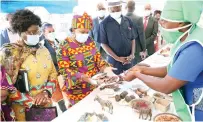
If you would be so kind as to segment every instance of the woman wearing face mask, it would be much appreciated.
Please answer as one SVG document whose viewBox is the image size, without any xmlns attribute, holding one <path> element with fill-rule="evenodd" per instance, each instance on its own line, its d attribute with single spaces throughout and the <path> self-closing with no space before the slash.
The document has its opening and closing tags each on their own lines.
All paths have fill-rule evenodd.
<svg viewBox="0 0 203 122">
<path fill-rule="evenodd" d="M 18 43 L 8 44 L 4 45 L 0 50 L 0 62 L 4 62 L 5 66 L 6 72 L 11 79 L 12 83 L 16 84 L 15 83 L 18 76 L 18 72 L 22 69 L 27 71 L 28 75 L 29 89 L 31 91 L 24 93 L 20 93 L 18 90 L 10 95 L 9 98 L 12 103 L 12 107 L 14 110 L 16 117 L 17 121 L 25 121 L 25 108 L 30 108 L 33 104 L 38 105 L 45 107 L 51 105 L 51 100 L 50 102 L 51 95 L 55 89 L 55 85 L 57 81 L 57 73 L 48 50 L 45 48 L 39 46 L 39 38 L 41 34 L 40 30 L 41 22 L 40 18 L 30 11 L 25 9 L 26 10 L 20 10 L 15 12 L 11 21 L 12 29 L 17 33 L 18 33 L 21 39 L 16 42 Z"/>
<path fill-rule="evenodd" d="M 166 67 L 154 68 L 146 67 L 142 67 L 136 66 L 127 72 L 124 78 L 129 81 L 137 77 L 141 80 L 148 86 L 153 89 L 160 92 L 167 93 L 172 93 L 174 102 L 176 109 L 177 114 L 180 116 L 183 121 L 189 121 L 193 120 L 199 121 L 203 121 L 203 73 L 203 36 L 202 38 L 203 30 L 203 7 L 203 1 L 167 1 L 162 13 L 161 18 L 160 27 L 161 25 L 161 33 L 165 40 L 169 43 L 175 44 L 171 51 L 172 62 Z M 150 77 L 154 75 L 156 77 Z"/>
<path fill-rule="evenodd" d="M 6 72 L 4 67 L 3 67 L 1 63 L 0 68 L 1 70 L 0 75 L 1 79 L 0 80 L 1 99 L 1 121 L 15 121 L 15 114 L 13 110 L 9 104 L 8 99 L 9 94 L 16 91 L 16 89 L 10 80 L 10 78 Z"/>
<path fill-rule="evenodd" d="M 70 104 L 73 105 L 88 95 L 95 87 L 94 85 L 91 85 L 91 82 L 90 77 L 94 76 L 97 72 L 104 71 L 108 65 L 105 61 L 102 60 L 101 55 L 98 51 L 92 38 L 90 38 L 88 34 L 89 30 L 91 30 L 92 26 L 92 20 L 90 16 L 85 13 L 81 16 L 82 15 L 75 15 L 72 20 L 72 27 L 71 29 L 72 33 L 72 37 L 69 37 L 65 39 L 62 43 L 59 48 L 59 50 L 57 53 L 57 57 L 59 68 L 59 72 L 63 75 L 65 82 L 63 87 L 62 90 L 70 101 Z"/>
</svg>

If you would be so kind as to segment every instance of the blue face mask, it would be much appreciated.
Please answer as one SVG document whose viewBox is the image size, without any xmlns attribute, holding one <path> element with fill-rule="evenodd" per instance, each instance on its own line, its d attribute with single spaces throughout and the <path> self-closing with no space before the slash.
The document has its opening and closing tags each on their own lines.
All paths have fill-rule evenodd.
<svg viewBox="0 0 203 122">
<path fill-rule="evenodd" d="M 178 31 L 181 29 L 187 28 L 188 27 L 192 25 L 193 24 L 189 24 L 178 28 L 168 29 L 166 29 L 161 26 L 160 27 L 160 32 L 164 39 L 167 43 L 173 44 L 185 33 Z"/>
</svg>

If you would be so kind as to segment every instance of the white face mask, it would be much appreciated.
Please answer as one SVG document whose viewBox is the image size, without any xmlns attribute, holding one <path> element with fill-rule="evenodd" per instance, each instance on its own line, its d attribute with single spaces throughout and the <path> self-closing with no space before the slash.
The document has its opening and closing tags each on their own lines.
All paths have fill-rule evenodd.
<svg viewBox="0 0 203 122">
<path fill-rule="evenodd" d="M 52 33 L 48 33 L 47 35 L 47 39 L 50 41 L 53 41 L 54 43 L 55 39 L 55 33 L 53 31 Z"/>
<path fill-rule="evenodd" d="M 101 10 L 99 11 L 98 12 L 98 17 L 102 17 L 100 18 L 105 17 L 106 11 L 105 10 Z"/>
<path fill-rule="evenodd" d="M 27 41 L 23 41 L 29 46 L 34 46 L 38 44 L 39 42 L 39 37 L 41 36 L 37 35 L 27 35 Z"/>
<path fill-rule="evenodd" d="M 121 18 L 122 12 L 121 11 L 119 12 L 110 13 L 110 16 L 116 20 Z"/>
<path fill-rule="evenodd" d="M 76 40 L 80 43 L 85 43 L 87 40 L 89 36 L 89 34 L 84 34 L 76 33 Z"/>
<path fill-rule="evenodd" d="M 193 24 L 189 24 L 181 27 L 176 28 L 168 29 L 165 28 L 160 25 L 161 28 L 166 31 L 171 32 L 179 32 L 179 30 L 186 28 L 192 25 Z"/>
<path fill-rule="evenodd" d="M 144 14 L 145 17 L 150 15 L 151 13 L 151 11 L 150 10 L 146 10 L 145 9 Z"/>
</svg>

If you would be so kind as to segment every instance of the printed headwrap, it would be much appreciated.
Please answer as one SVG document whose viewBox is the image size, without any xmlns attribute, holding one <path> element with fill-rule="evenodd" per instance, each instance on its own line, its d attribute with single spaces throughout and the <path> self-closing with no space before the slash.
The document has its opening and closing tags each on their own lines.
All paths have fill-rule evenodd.
<svg viewBox="0 0 203 122">
<path fill-rule="evenodd" d="M 92 22 L 92 18 L 86 13 L 85 12 L 82 16 L 80 15 L 74 15 L 73 19 L 72 20 L 72 28 L 75 29 L 86 29 L 91 30 L 93 25 Z"/>
</svg>

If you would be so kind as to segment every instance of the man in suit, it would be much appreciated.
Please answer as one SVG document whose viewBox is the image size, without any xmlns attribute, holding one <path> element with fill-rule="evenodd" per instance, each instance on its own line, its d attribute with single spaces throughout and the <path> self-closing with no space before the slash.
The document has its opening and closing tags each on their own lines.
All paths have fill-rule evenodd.
<svg viewBox="0 0 203 122">
<path fill-rule="evenodd" d="M 144 8 L 144 12 L 143 21 L 144 29 L 145 33 L 146 45 L 147 52 L 149 56 L 153 54 L 154 54 L 155 51 L 154 42 L 158 32 L 158 24 L 157 20 L 153 17 L 152 18 L 151 11 L 151 6 L 150 4 L 146 4 Z"/>
<path fill-rule="evenodd" d="M 130 18 L 131 19 L 133 23 L 134 31 L 134 32 L 139 31 L 137 32 L 138 34 L 138 35 L 136 39 L 135 38 L 136 42 L 136 47 L 135 58 L 137 62 L 134 63 L 134 65 L 137 63 L 141 62 L 143 58 L 144 59 L 145 58 L 143 54 L 145 54 L 146 48 L 145 38 L 144 33 L 143 21 L 142 17 L 140 17 L 134 14 L 135 6 L 135 2 L 131 0 L 129 1 L 128 2 L 126 7 L 127 11 L 127 12 L 126 16 Z"/>
<path fill-rule="evenodd" d="M 0 46 L 1 46 L 6 43 L 13 43 L 17 42 L 18 39 L 19 41 L 19 35 L 16 33 L 14 33 L 10 25 L 11 20 L 12 16 L 12 14 L 7 14 L 6 19 L 8 23 L 8 27 L 2 30 L 1 31 L 1 35 L 0 33 L 1 37 L 1 41 Z"/>
<path fill-rule="evenodd" d="M 100 52 L 103 58 L 106 59 L 107 55 L 106 53 L 101 46 L 98 35 L 100 34 L 98 34 L 99 32 L 99 26 L 101 22 L 105 19 L 106 12 L 106 8 L 105 8 L 103 3 L 101 2 L 100 1 L 97 5 L 97 15 L 98 15 L 97 17 L 93 19 L 93 28 L 90 32 L 89 35 L 90 33 L 90 38 L 91 36 L 94 40 L 96 44 L 97 48 Z"/>
</svg>

